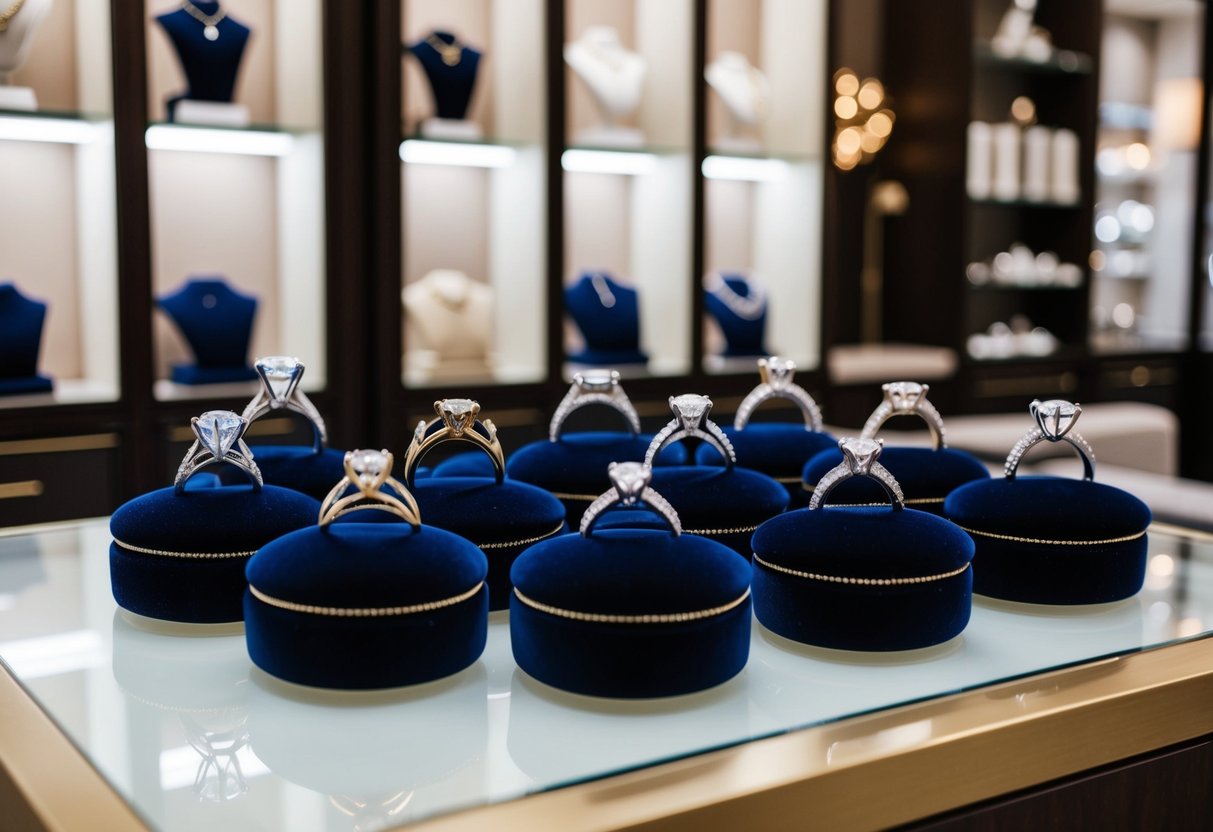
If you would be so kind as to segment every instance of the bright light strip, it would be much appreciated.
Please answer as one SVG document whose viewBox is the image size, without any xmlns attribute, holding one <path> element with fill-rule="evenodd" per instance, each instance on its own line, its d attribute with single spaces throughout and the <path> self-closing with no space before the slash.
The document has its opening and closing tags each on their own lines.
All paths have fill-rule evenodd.
<svg viewBox="0 0 1213 832">
<path fill-rule="evenodd" d="M 564 151 L 561 158 L 562 169 L 569 172 L 596 173 L 626 175 L 640 175 L 652 173 L 657 168 L 657 157 L 651 153 L 597 150 L 570 149 Z"/>
<path fill-rule="evenodd" d="M 98 126 L 84 121 L 69 119 L 0 116 L 0 140 L 76 144 L 85 144 L 94 141 L 98 136 Z"/>
<path fill-rule="evenodd" d="M 787 163 L 782 160 L 724 156 L 708 156 L 703 160 L 701 168 L 703 174 L 707 179 L 754 181 L 777 181 L 786 177 L 788 168 Z"/>
<path fill-rule="evenodd" d="M 94 630 L 77 630 L 46 636 L 31 638 L 0 644 L 0 655 L 11 668 L 19 679 L 26 680 L 78 671 L 98 666 L 106 662 L 107 656 L 101 638 Z"/>
<path fill-rule="evenodd" d="M 176 125 L 154 125 L 147 128 L 145 142 L 148 149 L 225 154 L 280 157 L 288 155 L 293 147 L 293 138 L 290 134 L 262 131 L 192 127 Z"/>
<path fill-rule="evenodd" d="M 444 165 L 470 167 L 497 168 L 508 167 L 514 163 L 517 154 L 513 148 L 506 146 L 472 143 L 427 141 L 410 139 L 401 143 L 399 153 L 401 160 L 411 164 Z"/>
</svg>

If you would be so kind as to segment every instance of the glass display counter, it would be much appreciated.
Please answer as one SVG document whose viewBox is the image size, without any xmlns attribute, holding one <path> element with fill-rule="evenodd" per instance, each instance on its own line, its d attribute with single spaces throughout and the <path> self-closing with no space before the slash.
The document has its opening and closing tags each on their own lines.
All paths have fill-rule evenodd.
<svg viewBox="0 0 1213 832">
<path fill-rule="evenodd" d="M 426 828 L 630 828 L 642 820 L 730 807 L 759 819 L 792 805 L 795 785 L 832 795 L 813 810 L 826 827 L 861 828 L 905 822 L 1213 731 L 1207 696 L 1213 673 L 1213 538 L 1157 525 L 1151 528 L 1147 586 L 1137 597 L 1115 604 L 1065 610 L 976 599 L 971 624 L 961 636 L 939 647 L 904 654 L 870 655 L 807 648 L 775 637 L 755 623 L 749 667 L 731 682 L 699 694 L 662 700 L 616 701 L 566 695 L 532 681 L 513 665 L 506 618 L 492 619 L 487 650 L 473 667 L 436 683 L 390 692 L 338 694 L 285 685 L 251 666 L 240 630 L 165 629 L 118 612 L 110 594 L 105 520 L 8 531 L 0 540 L 0 741 L 9 783 L 42 818 L 82 813 L 104 828 L 306 830 L 375 829 L 421 822 Z M 941 764 L 973 773 L 949 788 L 918 788 L 916 777 L 938 778 Z M 886 797 L 869 803 L 858 798 L 874 779 Z"/>
</svg>

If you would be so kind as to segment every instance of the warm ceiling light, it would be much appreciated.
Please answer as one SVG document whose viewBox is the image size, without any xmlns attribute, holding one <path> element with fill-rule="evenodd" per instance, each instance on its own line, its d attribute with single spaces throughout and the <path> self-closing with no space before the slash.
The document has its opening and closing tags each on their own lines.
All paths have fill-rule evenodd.
<svg viewBox="0 0 1213 832">
<path fill-rule="evenodd" d="M 860 87 L 859 80 L 857 76 L 848 70 L 839 70 L 835 80 L 835 90 L 838 95 L 845 96 L 853 96 L 859 91 Z"/>
<path fill-rule="evenodd" d="M 853 119 L 858 113 L 858 105 L 855 98 L 847 96 L 836 98 L 834 109 L 836 116 L 841 119 L 846 120 Z"/>
<path fill-rule="evenodd" d="M 861 150 L 862 140 L 861 132 L 856 127 L 848 127 L 839 132 L 836 142 L 840 154 L 847 156 L 853 155 Z"/>
<path fill-rule="evenodd" d="M 892 113 L 887 110 L 882 110 L 870 116 L 866 124 L 866 129 L 874 135 L 883 138 L 887 138 L 891 133 L 893 125 Z"/>
<path fill-rule="evenodd" d="M 883 87 L 879 81 L 875 79 L 869 79 L 864 82 L 857 95 L 858 102 L 865 110 L 876 110 L 882 104 L 884 97 L 884 92 Z"/>
</svg>

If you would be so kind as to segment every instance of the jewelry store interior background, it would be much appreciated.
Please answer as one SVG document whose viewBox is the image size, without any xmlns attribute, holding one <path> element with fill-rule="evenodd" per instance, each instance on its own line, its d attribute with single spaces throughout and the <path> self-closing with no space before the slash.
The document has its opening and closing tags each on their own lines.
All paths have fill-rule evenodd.
<svg viewBox="0 0 1213 832">
<path fill-rule="evenodd" d="M 797 362 L 797 380 L 819 400 L 828 425 L 858 427 L 891 377 L 926 381 L 958 444 L 994 458 L 1007 449 L 1000 436 L 983 445 L 983 414 L 1014 414 L 1016 429 L 1031 397 L 1142 404 L 1085 420 L 1085 429 L 1134 438 L 1124 456 L 1100 461 L 1167 477 L 1213 480 L 1213 449 L 1202 425 L 1213 403 L 1213 309 L 1205 3 L 1191 0 L 1043 0 L 1022 26 L 999 0 L 936 3 L 703 0 L 486 0 L 341 3 L 229 0 L 222 5 L 225 50 L 198 48 L 216 4 L 8 2 L 0 53 L 0 170 L 0 497 L 0 524 L 98 516 L 169 479 L 191 437 L 188 418 L 212 407 L 236 408 L 257 389 L 250 366 L 255 355 L 295 354 L 308 366 L 303 386 L 328 421 L 333 446 L 402 447 L 439 396 L 471 395 L 495 418 L 507 450 L 539 436 L 579 363 L 615 366 L 649 429 L 668 419 L 667 395 L 690 391 L 713 395 L 718 415 L 731 412 L 754 381 L 756 356 L 777 352 Z M 289 432 L 306 441 L 308 426 L 277 417 L 255 425 L 249 436 Z"/>
</svg>

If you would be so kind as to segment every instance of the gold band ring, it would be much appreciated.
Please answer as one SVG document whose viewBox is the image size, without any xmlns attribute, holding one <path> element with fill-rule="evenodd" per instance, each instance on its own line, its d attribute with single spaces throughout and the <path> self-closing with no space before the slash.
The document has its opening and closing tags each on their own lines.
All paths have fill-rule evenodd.
<svg viewBox="0 0 1213 832">
<path fill-rule="evenodd" d="M 413 496 L 403 484 L 390 475 L 395 457 L 386 450 L 356 450 L 345 453 L 344 461 L 345 477 L 333 487 L 323 501 L 318 521 L 320 526 L 325 526 L 347 513 L 370 509 L 387 511 L 396 515 L 416 528 L 421 525 L 419 508 Z M 395 494 L 382 491 L 386 484 Z"/>
<path fill-rule="evenodd" d="M 415 481 L 415 474 L 422 458 L 434 447 L 449 441 L 462 441 L 470 443 L 486 453 L 492 461 L 497 482 L 502 482 L 505 470 L 504 457 L 495 426 L 490 419 L 477 420 L 481 405 L 471 399 L 444 399 L 434 402 L 434 409 L 438 417 L 428 422 L 420 420 L 405 456 L 405 482 L 411 484 Z"/>
</svg>

